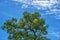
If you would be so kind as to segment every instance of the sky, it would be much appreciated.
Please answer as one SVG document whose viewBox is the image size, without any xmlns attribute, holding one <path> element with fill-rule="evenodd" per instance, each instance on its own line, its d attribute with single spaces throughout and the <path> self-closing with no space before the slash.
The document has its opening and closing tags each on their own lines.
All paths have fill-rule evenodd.
<svg viewBox="0 0 60 40">
<path fill-rule="evenodd" d="M 27 11 L 31 13 L 35 12 L 39 12 L 41 14 L 41 18 L 42 16 L 45 20 L 47 25 L 48 24 L 49 25 L 48 30 L 47 28 L 48 34 L 47 36 L 52 40 L 60 40 L 60 2 L 59 4 L 60 0 L 0 0 L 0 27 L 2 26 L 4 22 L 8 19 L 12 19 L 10 18 L 14 17 L 18 19 L 21 18 L 23 14 L 21 14 L 25 11 Z M 0 36 L 0 40 L 9 40 L 7 39 L 8 37 L 8 33 L 0 28 Z"/>
</svg>

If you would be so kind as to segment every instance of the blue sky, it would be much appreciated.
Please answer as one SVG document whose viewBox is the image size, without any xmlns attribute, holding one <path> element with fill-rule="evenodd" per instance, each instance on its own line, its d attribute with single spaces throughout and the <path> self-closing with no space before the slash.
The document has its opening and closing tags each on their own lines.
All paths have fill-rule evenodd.
<svg viewBox="0 0 60 40">
<path fill-rule="evenodd" d="M 0 0 L 0 26 L 2 26 L 4 22 L 8 19 L 12 19 L 10 18 L 15 17 L 18 19 L 21 18 L 23 14 L 21 14 L 25 11 L 27 11 L 31 13 L 35 12 L 39 12 L 46 21 L 46 24 L 49 24 L 48 33 L 48 37 L 52 40 L 60 40 L 60 2 L 59 4 L 60 0 Z M 7 39 L 8 35 L 6 32 L 1 29 L 0 30 L 0 40 L 9 40 Z"/>
</svg>

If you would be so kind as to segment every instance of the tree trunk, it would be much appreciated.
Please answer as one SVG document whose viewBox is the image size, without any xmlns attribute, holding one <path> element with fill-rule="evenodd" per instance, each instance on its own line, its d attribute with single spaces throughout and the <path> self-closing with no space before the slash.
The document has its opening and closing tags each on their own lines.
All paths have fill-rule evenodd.
<svg viewBox="0 0 60 40">
<path fill-rule="evenodd" d="M 36 40 L 36 33 L 33 29 L 34 35 L 34 40 Z"/>
<path fill-rule="evenodd" d="M 34 31 L 34 40 L 36 40 L 36 35 Z"/>
</svg>

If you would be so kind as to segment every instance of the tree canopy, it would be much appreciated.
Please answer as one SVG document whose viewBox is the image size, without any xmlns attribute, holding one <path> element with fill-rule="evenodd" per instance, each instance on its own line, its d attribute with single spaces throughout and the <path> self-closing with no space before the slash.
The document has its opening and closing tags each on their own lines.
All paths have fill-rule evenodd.
<svg viewBox="0 0 60 40">
<path fill-rule="evenodd" d="M 45 19 L 41 18 L 41 16 L 38 12 L 30 13 L 26 11 L 23 13 L 23 17 L 18 20 L 15 18 L 10 19 L 5 21 L 3 25 L 2 26 L 3 31 L 4 30 L 9 34 L 8 39 L 9 40 L 50 40 L 46 37 L 48 25 L 45 23 Z"/>
</svg>

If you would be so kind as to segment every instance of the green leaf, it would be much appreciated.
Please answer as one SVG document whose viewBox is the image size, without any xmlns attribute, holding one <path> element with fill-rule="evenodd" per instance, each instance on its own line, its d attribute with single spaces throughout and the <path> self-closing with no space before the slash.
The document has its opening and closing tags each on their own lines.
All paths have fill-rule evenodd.
<svg viewBox="0 0 60 40">
<path fill-rule="evenodd" d="M 48 27 L 45 22 L 45 19 L 41 18 L 41 17 L 40 13 L 36 12 L 32 13 L 30 13 L 26 11 L 22 13 L 24 14 L 23 15 L 22 18 L 18 19 L 18 20 L 15 18 L 10 19 L 5 21 L 1 28 L 6 31 L 7 31 L 8 35 L 9 33 L 8 40 L 22 40 L 20 39 L 24 38 L 24 40 L 48 40 L 48 37 L 47 39 L 45 35 L 48 33 L 47 30 Z M 29 34 L 27 34 L 31 32 L 30 31 L 34 33 Z M 40 35 L 36 35 L 36 33 L 38 34 Z M 29 32 L 27 31 L 30 30 Z M 22 29 L 24 30 L 21 30 Z"/>
</svg>

